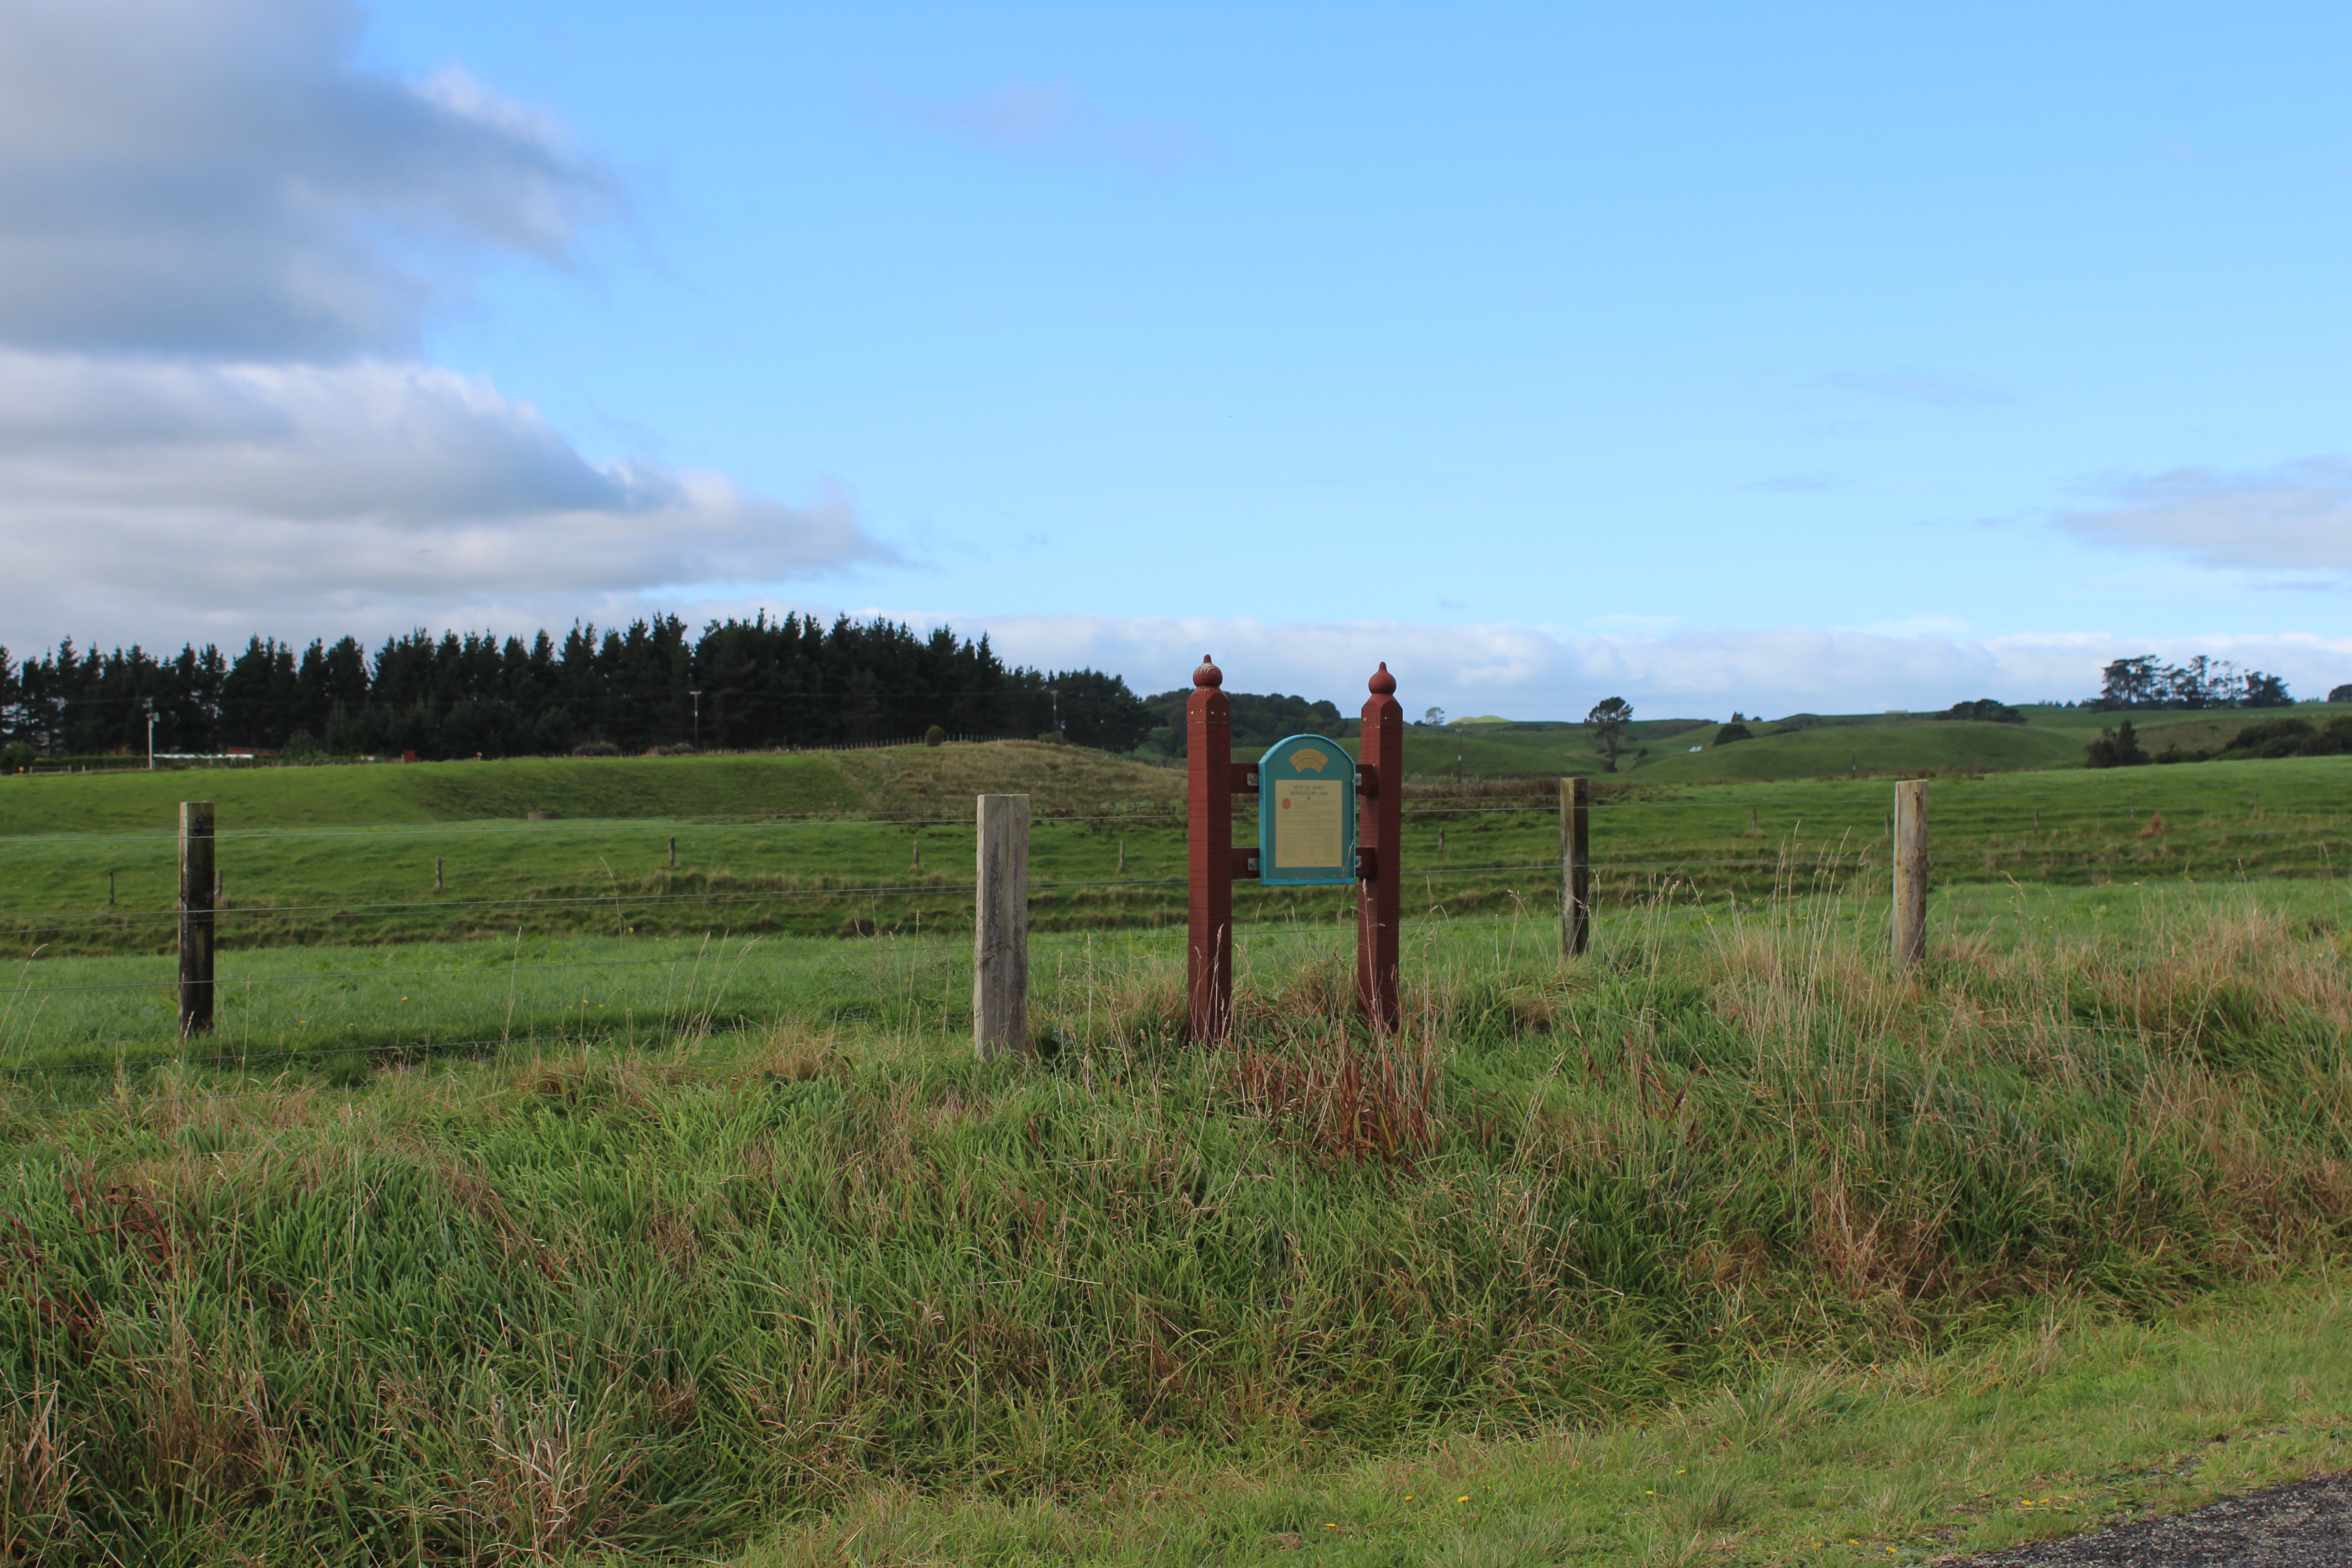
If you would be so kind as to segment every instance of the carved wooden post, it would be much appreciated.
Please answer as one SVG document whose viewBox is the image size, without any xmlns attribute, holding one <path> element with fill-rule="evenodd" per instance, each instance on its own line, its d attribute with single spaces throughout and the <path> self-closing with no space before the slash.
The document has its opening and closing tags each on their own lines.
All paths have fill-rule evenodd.
<svg viewBox="0 0 2352 1568">
<path fill-rule="evenodd" d="M 1382 661 L 1368 684 L 1371 695 L 1362 706 L 1359 802 L 1358 998 L 1360 1010 L 1376 1030 L 1393 1031 L 1402 1026 L 1399 976 L 1402 808 L 1403 784 L 1403 711 L 1393 695 L 1397 684 Z"/>
<path fill-rule="evenodd" d="M 215 808 L 210 802 L 183 802 L 180 805 L 178 845 L 178 994 L 179 1031 L 182 1037 L 211 1033 L 214 1026 Z"/>
<path fill-rule="evenodd" d="M 977 871 L 973 985 L 974 1049 L 982 1061 L 1030 1049 L 1026 1026 L 1028 838 L 1030 797 L 1025 795 L 978 795 Z"/>
<path fill-rule="evenodd" d="M 1926 906 L 1927 883 L 1927 780 L 1898 781 L 1895 789 L 1892 852 L 1893 873 L 1892 956 L 1898 965 L 1911 968 L 1923 961 L 1926 951 Z"/>
<path fill-rule="evenodd" d="M 1221 691 L 1223 674 L 1208 655 L 1193 673 L 1194 689 L 1187 701 L 1189 940 L 1188 944 L 1188 1028 L 1194 1041 L 1221 1040 L 1230 1034 L 1232 1011 L 1233 783 L 1230 700 Z"/>
<path fill-rule="evenodd" d="M 1560 817 L 1562 955 L 1565 959 L 1584 953 L 1589 946 L 1591 921 L 1591 863 L 1589 823 L 1590 784 L 1585 776 L 1572 776 L 1560 779 Z"/>
</svg>

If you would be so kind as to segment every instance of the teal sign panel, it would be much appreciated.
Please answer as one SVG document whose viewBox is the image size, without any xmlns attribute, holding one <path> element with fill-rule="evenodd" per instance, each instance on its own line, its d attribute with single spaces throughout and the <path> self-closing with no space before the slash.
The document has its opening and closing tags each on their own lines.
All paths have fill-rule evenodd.
<svg viewBox="0 0 2352 1568">
<path fill-rule="evenodd" d="M 1354 883 L 1357 818 L 1354 761 L 1337 742 L 1324 736 L 1307 734 L 1286 738 L 1268 750 L 1258 763 L 1260 881 L 1266 885 L 1321 885 Z"/>
</svg>

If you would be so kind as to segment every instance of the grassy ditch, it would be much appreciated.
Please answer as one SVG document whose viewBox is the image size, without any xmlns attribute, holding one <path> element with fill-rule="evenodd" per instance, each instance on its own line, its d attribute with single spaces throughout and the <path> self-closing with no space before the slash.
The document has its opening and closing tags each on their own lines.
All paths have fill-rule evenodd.
<svg viewBox="0 0 2352 1568">
<path fill-rule="evenodd" d="M 1094 954 L 1063 967 L 1038 1060 L 982 1067 L 935 1025 L 790 1026 L 639 1052 L 603 1037 L 457 1066 L 407 1063 L 344 1090 L 159 1072 L 72 1112 L 2 1100 L 0 1537 L 39 1562 L 521 1562 L 572 1552 L 727 1552 L 911 1492 L 1053 1503 L 1205 1472 L 1293 1473 L 1639 1415 L 1829 1360 L 1862 1365 L 1993 1343 L 2062 1302 L 2128 1318 L 2339 1257 L 2352 1229 L 2352 1007 L 2339 888 L 2058 896 L 2012 894 L 1953 913 L 1925 973 L 1889 973 L 1875 911 L 1822 901 L 1607 922 L 1595 954 L 1559 965 L 1544 924 L 1426 934 L 1412 958 L 1407 1034 L 1370 1042 L 1349 1027 L 1337 953 L 1254 953 L 1232 1047 L 1179 1045 L 1181 974 L 1171 956 Z M 1191 1562 L 1256 1553 L 1263 1532 L 1213 1540 Z"/>
<path fill-rule="evenodd" d="M 1875 1362 L 1796 1364 L 1618 1421 L 1572 1426 L 1526 1439 L 1436 1438 L 1402 1453 L 1318 1472 L 1227 1466 L 1152 1471 L 1084 1495 L 1006 1497 L 969 1489 L 871 1486 L 828 1516 L 788 1526 L 743 1552 L 740 1568 L 813 1568 L 832 1564 L 1315 1564 L 1318 1568 L 1471 1568 L 1501 1563 L 1719 1564 L 1736 1568 L 1931 1562 L 2184 1510 L 2224 1496 L 2352 1467 L 2352 1310 L 2339 1282 L 2301 1282 L 2222 1294 L 2145 1321 L 2122 1320 L 2057 1300 L 2007 1331 Z"/>
</svg>

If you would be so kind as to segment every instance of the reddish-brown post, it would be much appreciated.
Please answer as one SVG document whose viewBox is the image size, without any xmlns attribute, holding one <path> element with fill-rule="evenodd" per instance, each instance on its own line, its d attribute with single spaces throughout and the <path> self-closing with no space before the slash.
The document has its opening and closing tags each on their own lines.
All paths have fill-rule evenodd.
<svg viewBox="0 0 2352 1568">
<path fill-rule="evenodd" d="M 1221 691 L 1222 673 L 1207 655 L 1193 674 L 1194 689 L 1187 702 L 1189 900 L 1188 1016 L 1191 1037 L 1197 1041 L 1223 1040 L 1230 1032 L 1232 1010 L 1233 780 L 1230 700 Z"/>
<path fill-rule="evenodd" d="M 1359 827 L 1358 991 L 1360 1010 L 1376 1029 L 1394 1031 L 1402 1023 L 1399 986 L 1399 938 L 1401 916 L 1401 837 L 1403 783 L 1403 711 L 1394 697 L 1396 682 L 1382 662 L 1368 684 L 1372 696 L 1362 705 Z"/>
</svg>

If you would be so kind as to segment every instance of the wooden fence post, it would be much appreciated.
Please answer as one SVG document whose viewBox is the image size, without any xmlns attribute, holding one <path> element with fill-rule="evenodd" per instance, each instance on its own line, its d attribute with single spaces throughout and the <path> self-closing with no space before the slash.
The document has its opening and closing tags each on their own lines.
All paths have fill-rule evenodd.
<svg viewBox="0 0 2352 1568">
<path fill-rule="evenodd" d="M 178 851 L 178 998 L 180 1037 L 210 1033 L 214 1026 L 215 807 L 210 802 L 182 802 L 179 810 Z"/>
<path fill-rule="evenodd" d="M 436 893 L 444 890 L 443 858 L 437 855 L 435 858 L 434 874 L 434 889 Z"/>
<path fill-rule="evenodd" d="M 1589 824 L 1590 782 L 1586 776 L 1563 777 L 1560 781 L 1561 949 L 1563 959 L 1578 956 L 1589 950 L 1591 921 L 1591 858 Z"/>
<path fill-rule="evenodd" d="M 1232 1007 L 1233 837 L 1233 773 L 1230 700 L 1221 690 L 1223 673 L 1207 654 L 1193 674 L 1194 689 L 1187 700 L 1188 842 L 1188 1034 L 1196 1042 L 1223 1040 L 1230 1034 Z"/>
<path fill-rule="evenodd" d="M 1375 1030 L 1393 1032 L 1402 1026 L 1399 967 L 1402 897 L 1402 805 L 1404 778 L 1402 708 L 1394 696 L 1396 681 L 1382 661 L 1368 683 L 1370 695 L 1362 706 L 1360 752 L 1363 784 L 1359 792 L 1358 1000 L 1360 1010 Z"/>
<path fill-rule="evenodd" d="M 1926 952 L 1926 914 L 1927 882 L 1927 780 L 1900 780 L 1895 786 L 1892 854 L 1893 877 L 1892 956 L 1898 965 L 1911 968 L 1923 961 Z"/>
<path fill-rule="evenodd" d="M 675 836 L 670 836 L 667 840 L 667 868 L 672 870 L 676 869 L 677 865 L 677 844 Z"/>
<path fill-rule="evenodd" d="M 973 981 L 974 1050 L 982 1061 L 1030 1049 L 1026 1024 L 1028 859 L 1030 798 L 1027 795 L 978 795 L 977 880 Z"/>
</svg>

